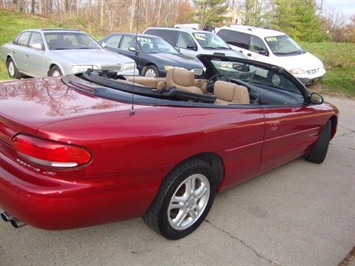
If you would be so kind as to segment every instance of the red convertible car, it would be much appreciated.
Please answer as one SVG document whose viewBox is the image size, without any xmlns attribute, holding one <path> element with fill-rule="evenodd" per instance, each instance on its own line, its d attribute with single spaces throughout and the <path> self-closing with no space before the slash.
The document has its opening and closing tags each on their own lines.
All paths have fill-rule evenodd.
<svg viewBox="0 0 355 266">
<path fill-rule="evenodd" d="M 2 218 L 17 227 L 27 224 L 44 229 L 55 230 L 83 227 L 143 216 L 145 223 L 155 231 L 168 239 L 179 239 L 193 232 L 203 221 L 211 208 L 216 193 L 289 161 L 302 156 L 311 162 L 322 163 L 325 159 L 329 143 L 337 131 L 338 109 L 323 101 L 323 97 L 317 93 L 312 93 L 294 77 L 283 69 L 267 64 L 215 54 L 198 56 L 207 69 L 199 77 L 186 69 L 171 68 L 165 78 L 118 75 L 114 72 L 89 69 L 84 73 L 60 77 L 34 78 L 0 83 L 1 108 L 0 113 L 0 205 Z M 281 86 L 275 87 L 268 78 L 270 72 L 279 76 Z M 238 79 L 225 76 L 223 69 L 232 67 L 238 74 Z"/>
</svg>

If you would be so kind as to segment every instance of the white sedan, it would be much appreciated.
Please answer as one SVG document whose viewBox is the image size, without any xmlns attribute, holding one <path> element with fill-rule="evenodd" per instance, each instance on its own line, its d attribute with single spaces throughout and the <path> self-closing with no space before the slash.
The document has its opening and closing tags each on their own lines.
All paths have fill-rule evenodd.
<svg viewBox="0 0 355 266">
<path fill-rule="evenodd" d="M 89 68 L 105 70 L 113 70 L 122 75 L 131 75 L 138 72 L 135 62 L 131 59 L 125 56 L 110 52 L 106 50 L 85 32 L 74 30 L 52 29 L 39 29 L 35 30 L 26 30 L 20 33 L 11 43 L 7 43 L 1 46 L 1 56 L 7 67 L 8 73 L 11 78 L 20 78 L 24 75 L 33 77 L 54 76 L 59 76 L 84 72 Z"/>
</svg>

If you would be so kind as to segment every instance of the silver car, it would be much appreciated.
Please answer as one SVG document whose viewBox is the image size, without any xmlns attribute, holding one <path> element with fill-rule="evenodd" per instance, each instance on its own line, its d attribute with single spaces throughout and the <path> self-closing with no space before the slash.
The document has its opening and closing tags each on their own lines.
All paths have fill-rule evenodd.
<svg viewBox="0 0 355 266">
<path fill-rule="evenodd" d="M 11 43 L 7 43 L 1 46 L 1 55 L 2 59 L 6 64 L 9 76 L 13 78 L 20 78 L 24 75 L 33 77 L 48 76 L 58 76 L 83 72 L 89 68 L 107 70 L 113 70 L 122 75 L 132 75 L 138 73 L 135 62 L 131 59 L 125 56 L 110 52 L 106 50 L 91 37 L 84 32 L 75 30 L 49 29 L 38 29 L 34 30 L 26 30 L 20 33 Z"/>
</svg>

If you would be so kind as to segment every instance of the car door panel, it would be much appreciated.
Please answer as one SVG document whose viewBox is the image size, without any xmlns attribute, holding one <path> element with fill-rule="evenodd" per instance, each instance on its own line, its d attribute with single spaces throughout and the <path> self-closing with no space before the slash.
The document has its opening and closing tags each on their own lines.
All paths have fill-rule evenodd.
<svg viewBox="0 0 355 266">
<path fill-rule="evenodd" d="M 228 138 L 228 147 L 225 148 L 223 157 L 224 159 L 224 164 L 226 171 L 225 175 L 229 178 L 223 181 L 222 186 L 225 188 L 244 181 L 257 173 L 259 169 L 262 157 L 261 154 L 263 144 L 265 127 L 264 126 L 264 116 L 260 107 L 255 109 L 232 109 L 233 114 L 230 116 L 226 113 L 223 121 L 228 127 L 225 134 Z M 228 119 L 232 119 L 232 123 L 228 123 Z"/>
<path fill-rule="evenodd" d="M 13 44 L 11 50 L 11 55 L 13 59 L 15 62 L 16 66 L 20 72 L 26 72 L 28 68 L 26 64 L 26 59 L 25 52 L 27 48 L 26 46 L 28 41 L 29 36 L 29 32 L 27 35 L 28 36 L 23 36 L 22 40 L 21 37 L 19 41 L 17 44 Z"/>
<path fill-rule="evenodd" d="M 177 35 L 177 39 L 175 45 L 174 45 L 176 49 L 180 50 L 180 52 L 184 55 L 191 57 L 195 57 L 198 53 L 198 51 L 194 50 L 199 48 L 196 43 L 192 37 L 188 34 L 184 32 L 179 32 Z M 196 48 L 194 49 L 192 47 L 194 47 Z"/>
<path fill-rule="evenodd" d="M 44 63 L 44 55 L 45 57 L 44 44 L 43 39 L 39 33 L 33 32 L 35 33 L 32 33 L 28 47 L 24 47 L 24 54 L 28 72 L 31 72 L 31 75 L 38 76 L 47 76 L 48 74 L 48 70 L 50 69 L 45 68 Z M 42 45 L 42 50 L 37 49 L 32 46 L 36 43 Z"/>
<path fill-rule="evenodd" d="M 265 171 L 292 159 L 302 156 L 311 143 L 314 143 L 318 135 L 321 126 L 316 121 L 312 107 L 304 106 L 300 106 L 298 107 L 265 108 L 265 136 L 262 154 L 262 161 L 260 171 Z"/>
</svg>

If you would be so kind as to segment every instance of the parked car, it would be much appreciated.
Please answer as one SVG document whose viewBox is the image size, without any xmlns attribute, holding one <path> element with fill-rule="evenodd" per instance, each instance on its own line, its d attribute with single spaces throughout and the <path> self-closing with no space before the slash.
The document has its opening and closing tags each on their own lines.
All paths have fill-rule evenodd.
<svg viewBox="0 0 355 266">
<path fill-rule="evenodd" d="M 325 76 L 326 72 L 322 62 L 315 56 L 305 51 L 289 36 L 281 32 L 269 29 L 259 28 L 251 26 L 241 25 L 222 26 L 218 31 L 217 35 L 230 45 L 234 49 L 246 55 L 254 60 L 277 65 L 284 68 L 295 76 L 306 85 L 309 85 L 319 81 Z M 272 78 L 274 85 L 279 85 L 280 80 L 280 76 L 276 74 L 273 74 Z"/>
<path fill-rule="evenodd" d="M 35 29 L 33 30 L 26 30 L 17 35 L 11 43 L 7 43 L 1 46 L 1 56 L 7 67 L 8 73 L 11 78 L 20 78 L 24 75 L 33 77 L 58 76 L 83 72 L 90 68 L 106 70 L 114 70 L 122 74 L 130 75 L 137 71 L 134 60 L 122 55 L 118 55 L 105 50 L 91 37 L 85 32 L 74 30 L 52 29 Z"/>
<path fill-rule="evenodd" d="M 0 208 L 5 211 L 0 215 L 16 227 L 28 224 L 44 229 L 55 230 L 88 226 L 142 216 L 146 224 L 158 233 L 169 239 L 178 239 L 188 235 L 198 228 L 207 215 L 213 203 L 216 193 L 296 158 L 303 156 L 311 162 L 322 163 L 326 156 L 329 143 L 336 133 L 338 114 L 337 107 L 323 101 L 322 95 L 310 91 L 288 72 L 279 67 L 250 60 L 216 55 L 198 55 L 206 70 L 202 77 L 195 78 L 193 72 L 180 68 L 170 68 L 166 77 L 124 76 L 115 72 L 90 69 L 83 73 L 61 77 L 29 79 L 0 83 L 0 122 Z M 240 71 L 248 71 L 251 66 L 257 70 L 252 79 L 234 79 L 219 73 L 220 62 L 231 64 Z M 284 80 L 284 86 L 276 87 L 266 78 L 256 74 L 263 71 L 277 72 Z"/>
<path fill-rule="evenodd" d="M 140 75 L 158 77 L 165 77 L 169 68 L 174 67 L 181 67 L 193 71 L 197 76 L 202 75 L 204 66 L 196 57 L 195 59 L 183 55 L 172 47 L 171 45 L 159 37 L 145 34 L 121 33 L 113 33 L 103 38 L 99 42 L 103 47 L 110 51 L 125 55 L 131 58 L 136 62 Z"/>
<path fill-rule="evenodd" d="M 183 54 L 187 56 L 194 57 L 200 54 L 219 54 L 233 57 L 246 58 L 246 56 L 241 53 L 237 52 L 230 48 L 228 44 L 215 34 L 211 32 L 198 30 L 186 27 L 182 28 L 150 27 L 145 30 L 144 33 L 158 36 L 162 38 L 169 43 Z M 234 75 L 235 78 L 238 78 L 240 74 L 244 75 L 248 75 L 250 77 L 254 76 L 254 71 L 252 70 L 248 73 L 243 72 L 239 73 L 228 64 L 227 63 L 224 67 L 225 74 L 230 75 Z"/>
</svg>

